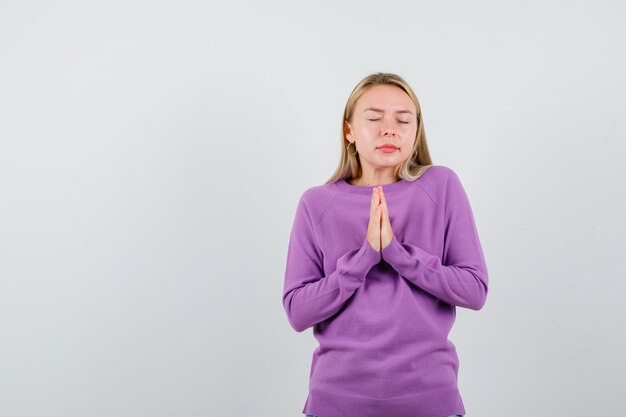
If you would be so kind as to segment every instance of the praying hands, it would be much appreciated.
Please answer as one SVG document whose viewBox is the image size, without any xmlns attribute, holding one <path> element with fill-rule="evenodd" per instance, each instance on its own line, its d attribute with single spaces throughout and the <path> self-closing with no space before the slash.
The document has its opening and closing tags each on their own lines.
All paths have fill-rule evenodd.
<svg viewBox="0 0 626 417">
<path fill-rule="evenodd" d="M 384 194 L 381 186 L 373 188 L 370 210 L 370 219 L 367 232 L 367 239 L 372 247 L 379 252 L 390 244 L 393 238 L 393 233 L 389 219 L 388 208 Z"/>
</svg>

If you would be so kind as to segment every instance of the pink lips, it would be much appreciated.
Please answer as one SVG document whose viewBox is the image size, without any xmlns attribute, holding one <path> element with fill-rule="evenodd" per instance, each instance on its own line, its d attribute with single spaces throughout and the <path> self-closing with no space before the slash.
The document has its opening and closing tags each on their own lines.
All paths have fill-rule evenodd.
<svg viewBox="0 0 626 417">
<path fill-rule="evenodd" d="M 381 151 L 386 153 L 390 153 L 394 152 L 399 149 L 395 146 L 385 145 L 378 148 L 377 149 Z"/>
</svg>

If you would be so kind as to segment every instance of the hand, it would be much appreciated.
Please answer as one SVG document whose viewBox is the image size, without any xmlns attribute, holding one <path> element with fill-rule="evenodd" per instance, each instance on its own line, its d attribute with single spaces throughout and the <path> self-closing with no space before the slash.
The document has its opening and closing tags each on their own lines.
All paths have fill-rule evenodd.
<svg viewBox="0 0 626 417">
<path fill-rule="evenodd" d="M 389 219 L 388 210 L 385 197 L 381 187 L 380 186 L 373 189 L 370 211 L 370 220 L 368 225 L 367 238 L 370 244 L 375 250 L 380 251 L 384 248 L 387 247 L 393 238 L 393 233 Z"/>
<path fill-rule="evenodd" d="M 394 235 L 391 226 L 388 213 L 388 208 L 385 197 L 383 192 L 382 187 L 378 187 L 379 191 L 382 210 L 381 227 L 380 233 L 381 239 L 381 250 L 388 246 L 392 240 Z"/>
<path fill-rule="evenodd" d="M 370 218 L 367 231 L 367 239 L 372 247 L 376 251 L 380 252 L 381 248 L 381 230 L 382 210 L 380 194 L 377 188 L 373 188 L 370 210 Z"/>
</svg>

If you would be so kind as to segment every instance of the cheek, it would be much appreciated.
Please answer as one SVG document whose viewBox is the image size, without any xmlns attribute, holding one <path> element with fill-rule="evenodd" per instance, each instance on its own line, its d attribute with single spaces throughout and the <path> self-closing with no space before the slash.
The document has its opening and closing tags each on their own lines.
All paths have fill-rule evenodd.
<svg viewBox="0 0 626 417">
<path fill-rule="evenodd" d="M 414 136 L 408 136 L 406 137 L 401 146 L 401 152 L 403 155 L 408 157 L 412 152 L 413 146 L 415 141 Z"/>
<path fill-rule="evenodd" d="M 364 138 L 366 137 L 368 138 L 374 136 L 377 132 L 377 131 L 374 127 L 370 126 L 361 126 L 355 130 L 356 134 Z"/>
<path fill-rule="evenodd" d="M 412 131 L 406 133 L 403 138 L 404 142 L 410 147 L 412 146 L 417 139 L 416 137 L 417 131 L 414 129 L 410 130 Z"/>
</svg>

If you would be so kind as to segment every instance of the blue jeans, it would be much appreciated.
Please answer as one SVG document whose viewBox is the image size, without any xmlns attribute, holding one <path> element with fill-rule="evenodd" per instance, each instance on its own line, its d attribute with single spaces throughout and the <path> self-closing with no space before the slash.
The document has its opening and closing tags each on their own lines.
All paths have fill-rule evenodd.
<svg viewBox="0 0 626 417">
<path fill-rule="evenodd" d="M 450 416 L 446 416 L 449 417 L 464 417 L 461 415 L 452 415 Z M 305 417 L 317 417 L 319 416 L 308 415 Z"/>
</svg>

